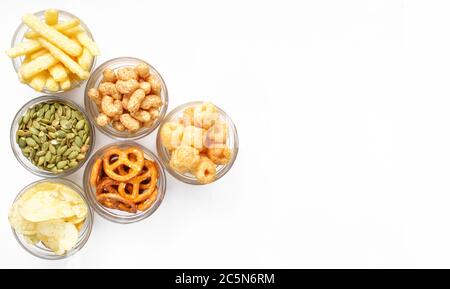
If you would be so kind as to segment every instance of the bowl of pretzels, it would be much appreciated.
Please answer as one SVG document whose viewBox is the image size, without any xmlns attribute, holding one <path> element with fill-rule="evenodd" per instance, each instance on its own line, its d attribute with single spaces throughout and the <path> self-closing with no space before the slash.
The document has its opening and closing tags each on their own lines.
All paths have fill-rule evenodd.
<svg viewBox="0 0 450 289">
<path fill-rule="evenodd" d="M 161 163 L 157 156 L 149 150 L 136 143 L 128 141 L 121 141 L 104 146 L 99 149 L 90 159 L 85 170 L 83 179 L 85 191 L 87 195 L 89 203 L 99 215 L 110 221 L 118 223 L 131 223 L 143 220 L 153 214 L 159 207 L 164 197 L 166 188 L 166 177 Z"/>
</svg>

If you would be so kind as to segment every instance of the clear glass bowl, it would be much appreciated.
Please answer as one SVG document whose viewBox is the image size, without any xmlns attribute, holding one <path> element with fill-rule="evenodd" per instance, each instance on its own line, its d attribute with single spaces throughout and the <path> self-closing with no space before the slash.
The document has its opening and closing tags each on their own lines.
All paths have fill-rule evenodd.
<svg viewBox="0 0 450 289">
<path fill-rule="evenodd" d="M 13 204 L 29 189 L 38 184 L 46 182 L 59 183 L 67 186 L 76 191 L 85 202 L 88 208 L 88 212 L 85 220 L 83 226 L 79 232 L 79 236 L 78 241 L 74 247 L 64 255 L 57 255 L 52 251 L 46 247 L 40 242 L 34 245 L 27 242 L 22 235 L 15 232 L 14 228 L 11 227 L 13 234 L 15 238 L 18 242 L 26 251 L 35 256 L 41 258 L 49 260 L 54 260 L 63 259 L 73 255 L 80 250 L 85 245 L 88 240 L 92 230 L 93 222 L 93 212 L 81 188 L 73 182 L 66 179 L 61 179 L 57 178 L 59 179 L 41 180 L 37 181 L 30 184 L 21 190 L 14 200 Z"/>
<path fill-rule="evenodd" d="M 94 127 L 92 126 L 88 117 L 82 108 L 72 101 L 58 96 L 42 96 L 33 99 L 22 106 L 15 116 L 11 125 L 10 134 L 10 141 L 11 147 L 15 156 L 21 165 L 33 174 L 43 177 L 51 178 L 68 176 L 78 170 L 87 160 L 92 152 L 95 141 L 95 134 Z M 56 102 L 65 104 L 70 106 L 82 113 L 88 124 L 90 133 L 90 143 L 89 148 L 85 155 L 86 157 L 80 161 L 78 167 L 70 168 L 60 173 L 56 173 L 38 168 L 37 166 L 33 165 L 31 161 L 24 156 L 16 140 L 16 133 L 19 126 L 18 124 L 20 119 L 28 109 L 38 104 L 48 102 Z"/>
<path fill-rule="evenodd" d="M 85 96 L 84 101 L 86 110 L 91 120 L 101 132 L 117 140 L 135 140 L 147 136 L 157 128 L 163 119 L 168 107 L 168 93 L 166 85 L 163 79 L 157 70 L 152 66 L 146 62 L 137 58 L 127 57 L 119 57 L 107 61 L 99 66 L 91 75 L 85 89 Z M 163 104 L 160 109 L 160 117 L 155 121 L 151 127 L 147 128 L 142 128 L 135 132 L 131 133 L 127 131 L 122 132 L 115 129 L 110 125 L 100 126 L 96 123 L 96 118 L 99 113 L 98 109 L 95 103 L 89 98 L 88 93 L 89 89 L 98 87 L 103 78 L 103 74 L 104 69 L 109 68 L 114 71 L 121 68 L 126 67 L 134 66 L 140 63 L 146 63 L 150 68 L 151 74 L 155 76 L 161 84 L 161 99 Z"/>
<path fill-rule="evenodd" d="M 84 172 L 83 181 L 85 191 L 89 202 L 91 206 L 99 215 L 108 220 L 117 223 L 125 224 L 137 222 L 147 218 L 157 210 L 161 203 L 165 195 L 166 187 L 166 176 L 161 162 L 157 156 L 148 149 L 134 142 L 128 141 L 121 141 L 104 146 L 97 151 L 96 151 L 90 159 Z M 102 157 L 106 151 L 113 147 L 117 147 L 121 149 L 132 147 L 137 147 L 143 150 L 146 159 L 153 160 L 157 165 L 159 177 L 157 182 L 158 194 L 157 198 L 154 202 L 151 207 L 144 211 L 139 211 L 136 213 L 130 213 L 105 207 L 96 200 L 96 188 L 91 186 L 90 179 L 93 164 L 97 159 Z"/>
<path fill-rule="evenodd" d="M 15 31 L 15 32 L 11 42 L 11 47 L 13 47 L 25 40 L 25 33 L 29 31 L 28 26 L 22 22 Z M 66 90 L 50 91 L 45 88 L 43 89 L 42 93 L 49 94 L 57 94 L 69 91 L 75 88 L 80 86 L 85 80 L 79 80 L 75 81 L 71 81 L 71 87 Z M 63 22 L 75 18 L 79 18 L 72 14 L 63 10 L 59 10 L 59 21 Z M 21 57 L 12 58 L 12 63 L 17 74 L 22 63 L 24 59 L 24 56 L 19 56 Z M 80 24 L 79 24 L 91 39 L 94 40 L 94 39 L 89 29 L 85 23 L 80 20 Z M 36 15 L 42 22 L 45 18 L 45 10 L 34 13 L 35 17 Z M 98 57 L 94 56 L 92 64 L 89 70 L 91 73 L 94 68 Z M 31 87 L 28 83 L 27 85 Z"/>
<path fill-rule="evenodd" d="M 163 146 L 160 135 L 161 129 L 167 122 L 178 121 L 179 118 L 183 116 L 183 111 L 187 108 L 202 104 L 204 101 L 195 101 L 180 105 L 167 114 L 165 118 L 164 118 L 158 131 L 157 140 L 157 151 L 159 156 L 167 171 L 175 178 L 183 182 L 194 185 L 205 185 L 199 182 L 193 174 L 189 173 L 182 174 L 173 169 L 170 165 L 170 152 Z M 230 161 L 224 165 L 217 165 L 217 172 L 216 179 L 212 182 L 216 181 L 222 177 L 230 170 L 234 163 L 238 154 L 239 144 L 237 130 L 231 118 L 220 108 L 216 106 L 220 119 L 227 124 L 228 130 L 228 139 L 226 144 L 232 151 L 232 155 Z"/>
</svg>

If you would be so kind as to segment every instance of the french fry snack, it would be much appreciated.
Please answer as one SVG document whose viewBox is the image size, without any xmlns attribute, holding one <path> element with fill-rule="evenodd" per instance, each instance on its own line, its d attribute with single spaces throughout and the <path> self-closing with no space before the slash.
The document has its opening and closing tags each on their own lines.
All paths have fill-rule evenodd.
<svg viewBox="0 0 450 289">
<path fill-rule="evenodd" d="M 28 26 L 29 30 L 25 31 L 21 28 L 17 31 L 21 31 L 15 37 L 13 47 L 7 50 L 6 53 L 10 58 L 18 58 L 13 63 L 19 78 L 20 82 L 27 84 L 36 90 L 56 93 L 71 89 L 84 80 L 88 78 L 96 56 L 100 54 L 97 44 L 93 41 L 87 28 L 80 20 L 69 13 L 52 9 L 35 14 L 25 14 L 22 19 L 22 28 Z M 37 75 L 45 71 L 45 78 L 41 75 Z M 22 41 L 23 37 L 27 38 Z"/>
<path fill-rule="evenodd" d="M 72 28 L 77 27 L 80 23 L 79 19 L 75 18 L 74 18 L 64 22 L 62 22 L 55 25 L 52 27 L 54 28 L 60 32 L 64 32 L 71 29 Z M 31 39 L 39 37 L 39 33 L 36 32 L 31 30 L 31 31 L 26 32 L 25 35 L 26 38 Z"/>
<path fill-rule="evenodd" d="M 31 41 L 23 42 L 14 47 L 7 50 L 6 53 L 8 56 L 12 58 L 28 54 L 36 51 L 42 48 L 41 44 L 37 41 L 33 40 L 29 40 Z"/>
<path fill-rule="evenodd" d="M 31 61 L 21 66 L 22 67 L 18 70 L 22 78 L 26 80 L 41 72 L 46 70 L 57 63 L 58 62 L 56 58 L 51 55 L 50 53 L 45 53 L 47 54 L 42 55 Z"/>
<path fill-rule="evenodd" d="M 58 20 L 59 14 L 58 10 L 54 9 L 49 9 L 45 11 L 45 23 L 52 26 L 58 23 Z"/>
<path fill-rule="evenodd" d="M 23 22 L 28 26 L 50 42 L 57 46 L 71 56 L 76 56 L 80 55 L 82 51 L 82 47 L 77 43 L 66 36 L 54 28 L 46 24 L 41 22 L 35 15 L 31 14 L 25 14 L 22 18 Z"/>
<path fill-rule="evenodd" d="M 84 70 L 81 66 L 70 57 L 57 47 L 43 38 L 38 38 L 38 40 L 41 44 L 44 47 L 49 50 L 52 55 L 66 66 L 70 71 L 78 76 L 82 79 L 87 79 L 90 75 L 88 71 Z"/>
</svg>

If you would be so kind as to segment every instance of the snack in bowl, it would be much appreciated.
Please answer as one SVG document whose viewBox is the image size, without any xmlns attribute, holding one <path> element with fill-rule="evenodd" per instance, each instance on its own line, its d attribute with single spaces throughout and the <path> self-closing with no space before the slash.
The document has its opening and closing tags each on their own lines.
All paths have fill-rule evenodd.
<svg viewBox="0 0 450 289">
<path fill-rule="evenodd" d="M 113 146 L 105 151 L 102 156 L 96 159 L 93 164 L 89 179 L 90 186 L 94 188 L 97 202 L 108 208 L 133 213 L 140 211 L 146 211 L 153 205 L 158 196 L 158 185 L 159 174 L 156 161 L 146 158 L 143 150 L 138 147 L 133 146 L 125 148 Z"/>
<path fill-rule="evenodd" d="M 18 127 L 15 130 L 15 140 L 20 153 L 36 168 L 40 170 L 54 175 L 58 175 L 70 169 L 78 168 L 86 158 L 92 144 L 91 129 L 87 119 L 81 111 L 68 103 L 51 100 L 55 97 L 44 97 L 47 101 L 41 101 L 28 108 L 26 104 L 22 115 L 18 114 L 18 120 L 14 121 Z"/>
<path fill-rule="evenodd" d="M 58 182 L 42 181 L 30 187 L 22 194 L 18 197 L 10 208 L 8 217 L 11 227 L 28 242 L 32 245 L 36 245 L 40 242 L 47 248 L 51 250 L 57 255 L 63 255 L 70 251 L 77 243 L 79 238 L 79 234 L 89 213 L 88 206 L 82 197 L 73 189 L 67 185 Z"/>
<path fill-rule="evenodd" d="M 184 108 L 181 115 L 177 119 L 172 119 L 164 123 L 161 127 L 158 136 L 158 142 L 167 152 L 168 156 L 168 165 L 173 170 L 179 174 L 189 174 L 194 177 L 198 183 L 203 184 L 211 183 L 217 179 L 217 175 L 218 167 L 227 165 L 232 159 L 235 153 L 229 146 L 229 136 L 228 125 L 222 118 L 216 106 L 208 101 L 190 106 Z M 160 147 L 158 144 L 158 151 Z"/>
<path fill-rule="evenodd" d="M 22 23 L 30 29 L 22 35 L 24 37 L 23 42 L 16 44 L 5 52 L 10 58 L 21 58 L 20 66 L 17 70 L 20 81 L 28 84 L 37 91 L 43 91 L 56 92 L 68 90 L 75 86 L 79 81 L 89 78 L 94 59 L 100 53 L 98 47 L 84 27 L 80 20 L 75 17 L 70 18 L 60 21 L 60 11 L 51 8 L 43 13 L 40 12 L 36 15 L 32 14 L 25 14 L 22 18 Z M 42 22 L 37 15 L 43 15 Z M 65 16 L 70 14 L 61 11 Z"/>
<path fill-rule="evenodd" d="M 137 65 L 121 67 L 116 69 L 106 68 L 102 71 L 103 77 L 101 81 L 96 87 L 92 87 L 87 90 L 87 95 L 97 108 L 97 113 L 95 119 L 98 126 L 103 127 L 111 125 L 116 131 L 134 133 L 143 128 L 151 128 L 160 116 L 163 103 L 161 96 L 161 83 L 155 75 L 151 73 L 149 65 L 145 63 L 138 63 Z"/>
</svg>

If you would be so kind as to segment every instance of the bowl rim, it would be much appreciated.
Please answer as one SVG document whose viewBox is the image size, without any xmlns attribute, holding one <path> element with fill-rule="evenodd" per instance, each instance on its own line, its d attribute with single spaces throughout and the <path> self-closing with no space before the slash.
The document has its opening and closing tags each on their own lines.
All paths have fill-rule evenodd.
<svg viewBox="0 0 450 289">
<path fill-rule="evenodd" d="M 206 183 L 206 184 L 198 182 L 195 178 L 189 178 L 182 174 L 174 170 L 169 164 L 168 151 L 161 143 L 161 128 L 168 122 L 173 121 L 174 116 L 180 113 L 183 109 L 204 103 L 209 101 L 201 101 L 198 100 L 194 101 L 190 101 L 179 105 L 172 109 L 164 118 L 158 130 L 156 139 L 158 155 L 162 161 L 164 167 L 169 173 L 171 175 L 178 180 L 191 185 L 208 185 L 213 183 L 217 181 L 227 174 L 229 170 L 233 167 L 237 157 L 239 149 L 239 138 L 237 129 L 233 121 L 226 112 L 214 103 L 213 103 L 219 112 L 226 120 L 228 125 L 228 129 L 232 132 L 234 144 L 232 148 L 233 152 L 232 158 L 230 160 L 227 164 L 223 165 L 223 168 L 217 177 L 210 183 Z"/>
<path fill-rule="evenodd" d="M 151 150 L 133 141 L 117 141 L 115 142 L 109 143 L 97 149 L 95 153 L 90 158 L 83 174 L 83 188 L 89 203 L 95 212 L 103 218 L 114 223 L 123 224 L 130 224 L 139 222 L 145 220 L 157 211 L 164 199 L 167 188 L 167 179 L 162 162 L 157 155 Z M 137 147 L 143 150 L 145 155 L 146 155 L 157 164 L 159 176 L 158 181 L 158 197 L 149 209 L 136 214 L 133 214 L 121 216 L 111 212 L 112 209 L 106 208 L 103 205 L 99 204 L 95 198 L 95 193 L 90 184 L 90 175 L 94 161 L 99 157 L 103 155 L 104 151 L 115 146 L 122 147 Z"/>
<path fill-rule="evenodd" d="M 87 161 L 89 157 L 92 153 L 95 145 L 95 130 L 84 109 L 73 101 L 67 98 L 63 98 L 53 95 L 42 95 L 27 102 L 20 108 L 13 118 L 10 128 L 10 145 L 14 155 L 20 164 L 27 170 L 37 176 L 48 178 L 62 178 L 72 174 L 82 167 Z M 24 162 L 20 157 L 21 152 L 16 141 L 16 135 L 17 129 L 15 130 L 16 125 L 18 121 L 28 109 L 36 105 L 45 102 L 58 102 L 67 103 L 71 106 L 79 111 L 84 117 L 88 124 L 90 132 L 90 145 L 88 150 L 85 155 L 85 158 L 76 167 L 68 169 L 60 173 L 55 174 L 45 170 L 40 169 L 32 164 L 27 158 L 28 162 Z"/>
<path fill-rule="evenodd" d="M 74 182 L 68 179 L 64 178 L 53 178 L 51 179 L 43 179 L 37 180 L 29 184 L 22 188 L 16 196 L 11 204 L 11 208 L 17 200 L 29 189 L 38 184 L 48 182 L 54 182 L 62 184 L 68 186 L 72 189 L 77 192 L 86 204 L 88 211 L 85 221 L 85 234 L 82 239 L 77 241 L 77 245 L 69 251 L 62 255 L 58 255 L 54 253 L 47 255 L 41 255 L 37 253 L 30 249 L 30 247 L 36 247 L 36 245 L 28 244 L 28 246 L 23 242 L 14 228 L 10 225 L 13 235 L 21 247 L 30 254 L 36 257 L 47 260 L 59 260 L 67 258 L 74 255 L 82 249 L 85 245 L 89 239 L 92 232 L 94 217 L 93 211 L 84 193 L 83 189 Z M 90 222 L 86 222 L 87 218 Z M 80 233 L 79 239 L 81 235 Z"/>
<path fill-rule="evenodd" d="M 131 141 L 140 139 L 149 135 L 159 127 L 168 109 L 169 99 L 169 94 L 167 86 L 164 79 L 157 69 L 146 61 L 136 57 L 120 56 L 105 61 L 98 66 L 91 74 L 86 84 L 84 94 L 84 105 L 87 113 L 91 120 L 99 131 L 109 137 L 115 140 L 122 141 L 128 140 Z M 160 95 L 163 102 L 163 104 L 160 109 L 160 114 L 158 118 L 151 127 L 147 128 L 141 129 L 142 133 L 136 135 L 136 133 L 125 135 L 120 132 L 117 132 L 113 129 L 106 129 L 105 127 L 99 126 L 95 120 L 95 108 L 93 103 L 88 94 L 89 89 L 94 88 L 94 84 L 100 80 L 102 76 L 102 71 L 109 66 L 122 61 L 127 61 L 139 63 L 140 62 L 149 66 L 152 73 L 156 74 L 161 83 L 162 89 L 165 93 Z M 126 67 L 130 65 L 125 65 L 122 67 Z"/>
<path fill-rule="evenodd" d="M 44 87 L 42 91 L 37 91 L 37 92 L 41 93 L 50 94 L 62 94 L 70 91 L 76 88 L 81 86 L 88 79 L 79 79 L 75 82 L 71 82 L 71 87 L 66 90 L 62 90 L 61 88 L 57 91 L 50 91 Z M 57 9 L 59 13 L 67 16 L 71 18 L 77 18 L 80 22 L 79 24 L 93 41 L 95 41 L 93 36 L 88 26 L 78 17 L 71 13 L 61 9 Z M 16 29 L 13 35 L 11 42 L 11 47 L 14 47 L 18 42 L 16 42 L 20 32 L 25 26 L 26 29 L 27 25 L 25 23 L 21 22 Z M 23 62 L 22 55 L 11 59 L 14 69 L 17 75 L 19 72 L 19 68 Z M 93 56 L 93 60 L 89 72 L 91 74 L 95 67 L 97 62 L 97 56 Z M 42 10 L 32 13 L 38 17 L 42 18 L 46 10 Z M 35 91 L 36 91 L 28 82 L 25 82 L 26 85 Z M 19 41 L 22 42 L 26 37 L 22 37 Z"/>
</svg>

